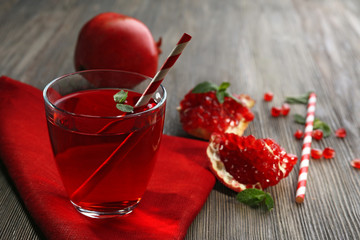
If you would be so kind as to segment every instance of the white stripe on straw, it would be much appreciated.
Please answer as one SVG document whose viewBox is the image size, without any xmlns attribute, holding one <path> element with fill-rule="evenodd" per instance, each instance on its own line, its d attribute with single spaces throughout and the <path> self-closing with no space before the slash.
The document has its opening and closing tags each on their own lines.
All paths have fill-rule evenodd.
<svg viewBox="0 0 360 240">
<path fill-rule="evenodd" d="M 301 157 L 299 173 L 298 182 L 295 201 L 298 203 L 302 203 L 304 201 L 306 188 L 309 164 L 311 148 L 313 125 L 315 117 L 316 95 L 315 93 L 310 93 L 307 108 L 307 112 L 305 128 L 305 136 L 303 142 Z"/>
</svg>

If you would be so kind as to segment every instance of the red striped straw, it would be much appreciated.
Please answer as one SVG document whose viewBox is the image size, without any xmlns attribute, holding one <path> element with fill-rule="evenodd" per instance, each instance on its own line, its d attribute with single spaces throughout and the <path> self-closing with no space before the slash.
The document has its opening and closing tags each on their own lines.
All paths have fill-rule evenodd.
<svg viewBox="0 0 360 240">
<path fill-rule="evenodd" d="M 163 80 L 170 69 L 175 63 L 179 57 L 189 41 L 191 40 L 191 36 L 185 33 L 184 33 L 177 44 L 168 57 L 161 68 L 154 77 L 142 95 L 138 101 L 135 105 L 135 107 L 139 107 L 144 105 L 148 103 L 154 93 L 160 85 Z"/>
<path fill-rule="evenodd" d="M 298 203 L 302 203 L 304 201 L 306 188 L 307 179 L 309 164 L 311 148 L 313 125 L 315 117 L 316 95 L 315 93 L 310 93 L 308 101 L 305 128 L 305 132 L 302 149 L 300 165 L 299 173 L 298 182 L 295 201 Z"/>
<path fill-rule="evenodd" d="M 85 196 L 92 191 L 92 190 L 97 184 L 106 174 L 111 168 L 112 164 L 115 160 L 120 162 L 127 155 L 138 142 L 141 136 L 136 139 L 132 139 L 131 136 L 135 133 L 132 132 L 94 172 L 85 180 L 82 185 L 71 194 L 71 199 L 75 201 L 79 201 Z M 190 40 L 191 36 L 185 33 L 183 35 L 169 56 L 160 70 L 155 76 L 135 106 L 135 107 L 142 106 L 147 104 L 153 94 L 160 85 L 168 71 L 175 63 L 181 54 L 186 45 Z M 111 124 L 106 126 L 98 131 L 98 133 L 105 131 Z M 147 129 L 142 136 L 148 131 Z"/>
</svg>

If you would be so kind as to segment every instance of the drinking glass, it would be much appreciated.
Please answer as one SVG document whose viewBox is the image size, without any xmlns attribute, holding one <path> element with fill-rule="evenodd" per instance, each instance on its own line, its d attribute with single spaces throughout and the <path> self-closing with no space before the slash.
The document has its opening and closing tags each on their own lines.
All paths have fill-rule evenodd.
<svg viewBox="0 0 360 240">
<path fill-rule="evenodd" d="M 142 107 L 135 108 L 133 112 L 126 113 L 119 110 L 113 96 L 122 89 L 128 94 L 125 104 L 134 106 L 150 82 L 152 78 L 131 72 L 112 70 L 90 70 L 69 74 L 59 77 L 48 84 L 43 92 L 49 135 L 57 167 L 63 183 L 71 202 L 80 213 L 93 218 L 108 218 L 130 213 L 139 203 L 145 191 L 152 173 L 161 141 L 166 107 L 166 91 L 163 85 L 159 87 L 148 104 Z"/>
</svg>

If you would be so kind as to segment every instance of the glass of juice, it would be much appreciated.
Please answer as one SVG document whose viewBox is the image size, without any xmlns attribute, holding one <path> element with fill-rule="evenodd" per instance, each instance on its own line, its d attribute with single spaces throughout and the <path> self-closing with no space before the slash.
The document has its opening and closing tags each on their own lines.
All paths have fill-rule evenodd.
<svg viewBox="0 0 360 240">
<path fill-rule="evenodd" d="M 140 107 L 135 107 L 132 112 L 123 112 L 117 108 L 114 95 L 122 90 L 128 94 L 124 104 L 134 106 L 151 81 L 150 77 L 131 72 L 112 70 L 89 70 L 80 72 L 68 74 L 55 79 L 46 86 L 43 92 L 48 129 L 55 160 L 63 183 L 71 202 L 80 213 L 93 218 L 108 218 L 128 214 L 138 205 L 145 191 L 152 173 L 160 145 L 164 122 L 167 95 L 164 87 L 160 85 L 147 105 Z"/>
</svg>

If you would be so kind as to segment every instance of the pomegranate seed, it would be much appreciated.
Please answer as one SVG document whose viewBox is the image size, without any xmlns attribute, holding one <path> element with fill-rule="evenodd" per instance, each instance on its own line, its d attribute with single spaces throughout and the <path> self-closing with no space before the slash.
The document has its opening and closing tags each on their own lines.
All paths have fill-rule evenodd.
<svg viewBox="0 0 360 240">
<path fill-rule="evenodd" d="M 312 137 L 317 140 L 321 140 L 323 136 L 323 132 L 320 130 L 314 130 L 312 134 Z"/>
<path fill-rule="evenodd" d="M 243 116 L 244 117 L 246 121 L 252 121 L 254 118 L 254 114 L 252 112 L 248 111 L 244 113 Z"/>
<path fill-rule="evenodd" d="M 301 139 L 302 138 L 304 133 L 303 132 L 303 131 L 299 129 L 295 131 L 297 132 L 294 133 L 295 138 L 297 139 Z"/>
<path fill-rule="evenodd" d="M 347 133 L 346 134 L 346 130 L 344 128 L 340 128 L 336 130 L 335 135 L 340 138 L 345 138 Z"/>
<path fill-rule="evenodd" d="M 323 152 L 323 156 L 325 159 L 329 159 L 334 158 L 335 154 L 335 150 L 332 148 L 330 147 L 328 147 L 324 149 Z"/>
<path fill-rule="evenodd" d="M 351 161 L 351 165 L 355 168 L 360 169 L 360 159 L 355 159 Z"/>
<path fill-rule="evenodd" d="M 273 93 L 271 92 L 266 92 L 264 95 L 264 100 L 267 101 L 272 101 L 273 97 Z"/>
<path fill-rule="evenodd" d="M 271 115 L 274 117 L 278 117 L 281 113 L 281 108 L 276 107 L 272 107 L 271 110 Z"/>
<path fill-rule="evenodd" d="M 287 116 L 289 114 L 290 110 L 290 105 L 286 103 L 285 102 L 282 106 L 281 110 L 281 114 L 285 116 Z"/>
<path fill-rule="evenodd" d="M 319 149 L 314 148 L 312 149 L 311 150 L 311 157 L 314 159 L 319 159 L 321 158 L 323 154 L 321 150 Z"/>
</svg>

